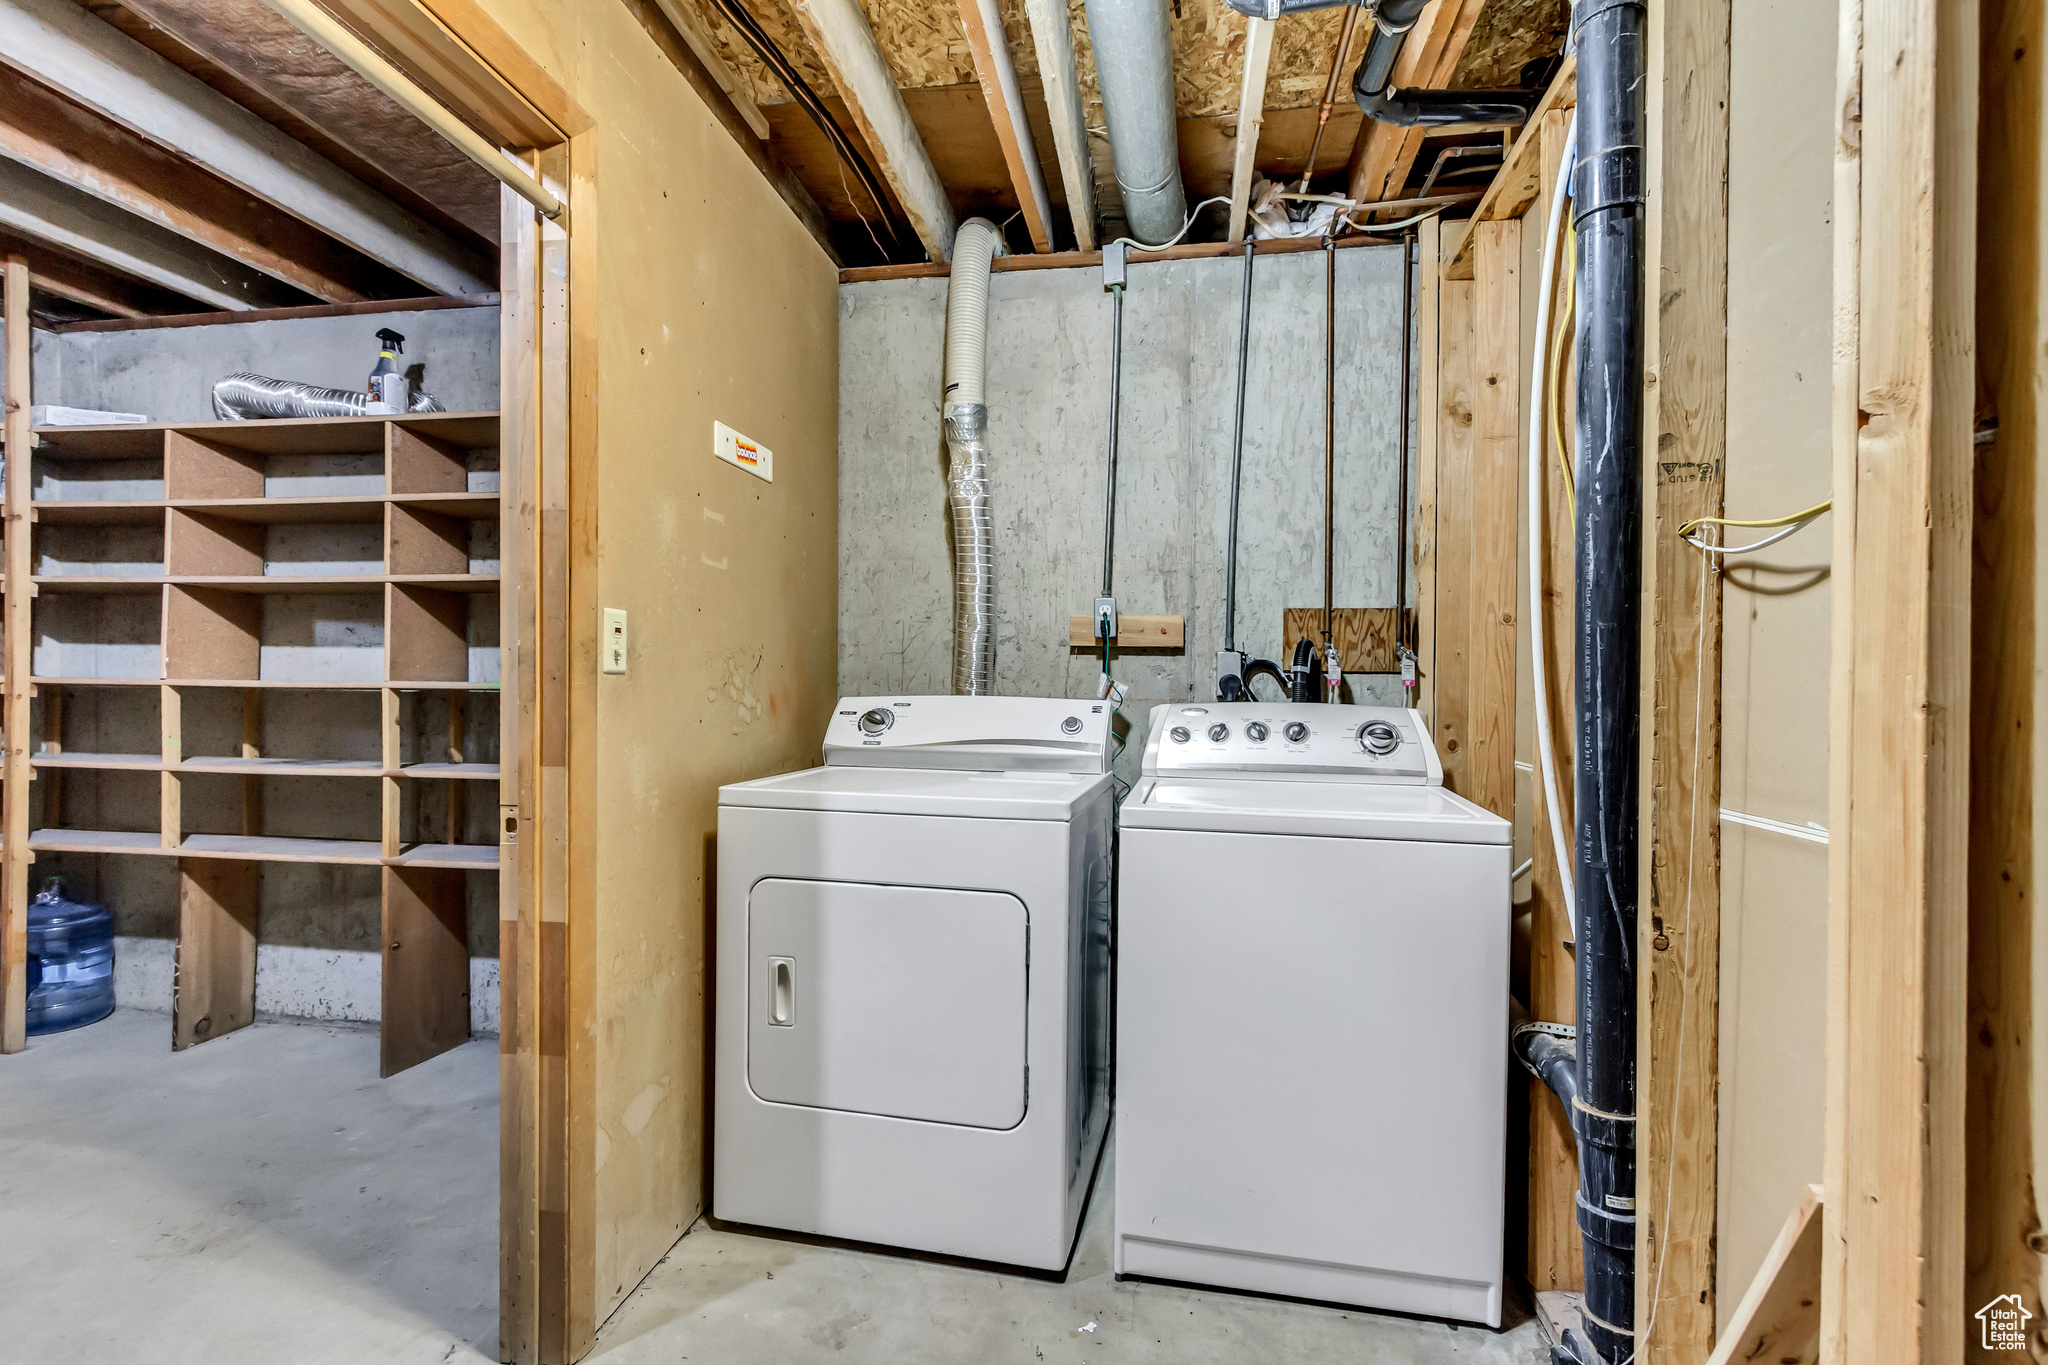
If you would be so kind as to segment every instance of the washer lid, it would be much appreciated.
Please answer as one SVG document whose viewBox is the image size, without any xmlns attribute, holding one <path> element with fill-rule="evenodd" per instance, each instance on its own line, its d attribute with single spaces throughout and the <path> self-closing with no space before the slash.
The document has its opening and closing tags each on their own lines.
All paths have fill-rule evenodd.
<svg viewBox="0 0 2048 1365">
<path fill-rule="evenodd" d="M 1147 777 L 1126 797 L 1119 814 L 1120 828 L 1309 835 L 1448 843 L 1509 844 L 1513 835 L 1509 822 L 1440 787 L 1301 780 Z"/>
<path fill-rule="evenodd" d="M 1109 785 L 1110 775 L 1025 772 L 986 772 L 867 767 L 828 766 L 720 787 L 720 806 L 1037 820 L 1069 821 L 1086 801 Z"/>
</svg>

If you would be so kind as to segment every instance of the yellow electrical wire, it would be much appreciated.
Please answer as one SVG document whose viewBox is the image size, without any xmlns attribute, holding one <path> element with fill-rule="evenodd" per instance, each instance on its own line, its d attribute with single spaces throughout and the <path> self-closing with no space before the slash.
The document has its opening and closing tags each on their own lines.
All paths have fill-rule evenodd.
<svg viewBox="0 0 2048 1365">
<path fill-rule="evenodd" d="M 1567 223 L 1565 227 L 1564 273 L 1563 292 L 1549 357 L 1548 394 L 1556 443 L 1557 461 L 1562 474 L 1569 515 L 1575 522 L 1575 488 L 1563 412 L 1562 394 L 1564 338 L 1573 318 L 1575 303 L 1575 234 Z"/>
<path fill-rule="evenodd" d="M 1833 502 L 1829 499 L 1799 512 L 1774 518 L 1751 520 L 1704 517 L 1689 522 L 1680 527 L 1677 534 L 1683 538 L 1702 526 L 1713 525 L 1760 529 L 1787 526 L 1811 520 L 1830 510 Z"/>
</svg>

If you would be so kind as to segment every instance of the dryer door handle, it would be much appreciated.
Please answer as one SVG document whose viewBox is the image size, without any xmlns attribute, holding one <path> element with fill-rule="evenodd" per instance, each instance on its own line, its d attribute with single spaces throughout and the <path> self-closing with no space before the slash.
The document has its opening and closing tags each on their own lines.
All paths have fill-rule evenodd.
<svg viewBox="0 0 2048 1365">
<path fill-rule="evenodd" d="M 769 1023 L 774 1026 L 793 1027 L 795 1012 L 795 959 L 788 957 L 770 957 L 769 962 Z"/>
</svg>

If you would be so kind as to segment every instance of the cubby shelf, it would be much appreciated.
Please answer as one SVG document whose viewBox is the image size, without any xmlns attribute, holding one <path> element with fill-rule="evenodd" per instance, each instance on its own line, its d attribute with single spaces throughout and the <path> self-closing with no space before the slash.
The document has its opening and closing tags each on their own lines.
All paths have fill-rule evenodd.
<svg viewBox="0 0 2048 1365">
<path fill-rule="evenodd" d="M 28 847 L 39 852 L 176 859 L 178 950 L 210 965 L 179 985 L 174 1007 L 173 1048 L 219 1036 L 254 1017 L 254 939 L 271 898 L 294 883 L 258 877 L 258 863 L 375 867 L 381 890 L 385 1075 L 422 1061 L 467 1037 L 470 873 L 493 873 L 500 861 L 493 840 L 500 774 L 496 758 L 499 683 L 494 680 L 500 610 L 497 414 L 457 413 L 335 419 L 37 428 L 26 495 L 17 487 L 10 510 L 26 514 L 36 573 L 28 579 L 36 718 L 16 749 L 34 775 Z M 273 751 L 373 755 L 377 758 L 284 758 Z"/>
</svg>

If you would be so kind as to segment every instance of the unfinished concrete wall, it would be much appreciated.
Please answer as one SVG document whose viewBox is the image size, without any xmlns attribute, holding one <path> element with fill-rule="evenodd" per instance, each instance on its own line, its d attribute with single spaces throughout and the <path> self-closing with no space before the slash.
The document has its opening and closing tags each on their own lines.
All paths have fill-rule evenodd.
<svg viewBox="0 0 2048 1365">
<path fill-rule="evenodd" d="M 1219 258 L 1132 265 L 1126 294 L 1114 586 L 1123 613 L 1185 615 L 1187 647 L 1181 653 L 1121 652 L 1113 666 L 1132 691 L 1125 709 L 1133 730 L 1119 771 L 1135 778 L 1150 704 L 1213 697 L 1215 652 L 1221 647 L 1226 534 L 1243 261 Z M 1088 612 L 1101 583 L 1111 307 L 1096 269 L 1001 272 L 992 277 L 987 369 L 998 613 L 995 690 L 1011 695 L 1095 696 L 1101 654 L 1068 648 L 1068 615 Z M 940 411 L 946 279 L 911 279 L 840 286 L 840 556 L 839 691 L 845 695 L 950 691 L 951 587 Z M 1283 608 L 1321 605 L 1324 468 L 1324 258 L 1315 252 L 1256 260 L 1239 535 L 1237 630 L 1239 647 L 1269 658 L 1281 652 Z M 1337 251 L 1336 606 L 1394 604 L 1401 308 L 1398 248 L 1361 247 Z M 1354 677 L 1353 700 L 1399 704 L 1397 676 Z"/>
<path fill-rule="evenodd" d="M 1804 1187 L 1822 1177 L 1825 1064 L 1827 849 L 1819 830 L 1828 820 L 1829 520 L 1825 518 L 1779 547 L 1731 562 L 1723 578 L 1722 912 L 1717 1309 L 1724 1326 Z M 1834 70 L 1836 7 L 1770 0 L 1734 7 L 1730 111 L 1727 517 L 1768 518 L 1808 507 L 1829 497 L 1832 86 L 1813 74 Z M 1742 823 L 1739 816 L 1765 817 L 1806 835 Z M 1728 538 L 1737 544 L 1759 534 L 1737 529 Z"/>
<path fill-rule="evenodd" d="M 225 323 L 207 326 L 33 333 L 34 403 L 142 413 L 155 422 L 211 421 L 211 385 L 226 374 L 245 371 L 339 388 L 362 389 L 378 353 L 377 331 L 388 327 L 407 337 L 402 361 L 417 387 L 436 396 L 450 412 L 495 410 L 499 384 L 499 320 L 496 306 Z"/>
</svg>

